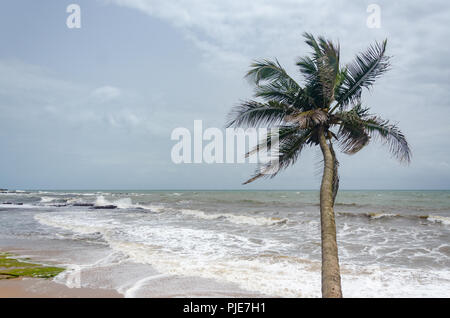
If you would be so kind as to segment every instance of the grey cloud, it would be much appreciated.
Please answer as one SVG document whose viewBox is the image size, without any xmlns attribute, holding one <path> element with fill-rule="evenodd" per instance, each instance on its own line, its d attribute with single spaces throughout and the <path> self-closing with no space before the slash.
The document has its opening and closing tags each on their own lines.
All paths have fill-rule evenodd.
<svg viewBox="0 0 450 318">
<path fill-rule="evenodd" d="M 238 0 L 227 1 L 219 0 L 103 0 L 95 2 L 79 0 L 84 17 L 82 31 L 63 33 L 83 55 L 70 55 L 78 69 L 76 79 L 59 63 L 51 64 L 45 57 L 46 47 L 36 47 L 36 58 L 24 61 L 0 54 L 0 123 L 2 127 L 0 146 L 4 151 L 0 163 L 0 172 L 9 185 L 62 186 L 88 185 L 92 187 L 211 188 L 236 188 L 254 170 L 252 165 L 173 165 L 170 160 L 170 131 L 177 126 L 191 128 L 194 119 L 203 119 L 205 127 L 223 127 L 226 113 L 239 99 L 251 98 L 251 88 L 242 78 L 252 60 L 258 58 L 277 58 L 295 78 L 302 81 L 294 64 L 296 57 L 309 53 L 300 34 L 306 31 L 326 36 L 340 42 L 344 64 L 375 40 L 389 39 L 388 54 L 393 56 L 393 69 L 368 92 L 364 92 L 364 101 L 375 113 L 399 123 L 413 147 L 414 156 L 411 167 L 399 166 L 382 146 L 372 145 L 356 156 L 340 155 L 342 188 L 421 188 L 449 188 L 450 184 L 448 124 L 450 89 L 448 56 L 450 32 L 447 21 L 450 14 L 450 4 L 446 1 L 377 1 L 381 8 L 381 29 L 368 29 L 366 6 L 374 1 Z M 309 151 L 303 156 L 297 165 L 273 180 L 263 181 L 250 187 L 256 188 L 314 188 L 320 180 L 314 175 L 315 151 Z M 114 31 L 134 32 L 132 37 L 122 37 L 120 43 L 115 43 L 113 37 L 102 50 L 85 40 L 105 24 L 104 3 L 109 4 L 107 14 L 114 14 L 109 21 L 124 21 Z M 107 67 L 114 68 L 114 72 L 99 68 L 80 69 L 86 57 L 104 54 L 113 48 Z M 173 53 L 148 59 L 132 51 L 134 41 L 138 41 L 147 55 L 155 50 Z M 19 30 L 23 35 L 10 44 L 9 51 L 16 50 L 19 57 L 22 43 L 27 41 L 26 32 Z M 153 23 L 125 24 L 129 19 L 140 16 Z M 54 46 L 50 56 L 63 60 L 68 56 Z M 61 30 L 45 29 L 46 21 L 41 21 L 49 39 Z M 92 80 L 92 75 L 103 70 L 104 75 Z M 15 165 L 17 172 L 7 170 L 7 165 Z M 74 178 L 70 169 L 78 171 Z M 151 32 L 161 32 L 157 37 Z"/>
</svg>

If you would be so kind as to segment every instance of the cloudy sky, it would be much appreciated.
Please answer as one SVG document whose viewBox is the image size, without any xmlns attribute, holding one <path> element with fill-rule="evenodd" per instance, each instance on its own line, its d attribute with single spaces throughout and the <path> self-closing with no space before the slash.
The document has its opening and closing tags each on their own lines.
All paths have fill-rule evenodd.
<svg viewBox="0 0 450 318">
<path fill-rule="evenodd" d="M 300 34 L 306 31 L 340 41 L 343 64 L 376 40 L 388 39 L 388 54 L 393 56 L 391 71 L 378 81 L 373 90 L 364 92 L 363 101 L 374 112 L 399 124 L 413 148 L 413 160 L 410 166 L 402 166 L 392 159 L 385 147 L 373 144 L 354 156 L 339 155 L 342 189 L 450 189 L 450 183 L 450 101 L 449 25 L 450 4 L 447 0 L 419 1 L 231 0 L 58 0 L 15 0 L 0 3 L 0 37 L 3 43 L 0 55 L 0 188 L 37 189 L 316 189 L 320 182 L 317 169 L 320 153 L 313 149 L 304 152 L 298 163 L 272 180 L 262 180 L 248 186 L 239 185 L 255 170 L 253 164 L 173 164 L 169 153 L 176 142 L 169 138 L 175 127 L 193 128 L 193 120 L 202 119 L 205 127 L 224 127 L 226 114 L 240 100 L 250 98 L 253 90 L 243 76 L 252 60 L 260 58 L 277 58 L 294 77 L 301 81 L 295 65 L 296 58 L 309 53 Z M 81 29 L 68 29 L 66 7 L 73 2 L 81 7 Z M 381 28 L 367 28 L 367 6 L 375 2 L 381 9 Z"/>
</svg>

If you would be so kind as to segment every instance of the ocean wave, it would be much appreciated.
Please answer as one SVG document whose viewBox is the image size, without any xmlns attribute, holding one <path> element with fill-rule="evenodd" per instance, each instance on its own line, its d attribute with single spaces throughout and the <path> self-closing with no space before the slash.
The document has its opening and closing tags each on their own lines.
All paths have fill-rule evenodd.
<svg viewBox="0 0 450 318">
<path fill-rule="evenodd" d="M 427 220 L 434 223 L 440 223 L 446 225 L 450 225 L 450 217 L 446 217 L 435 215 L 431 215 L 427 217 Z"/>
<path fill-rule="evenodd" d="M 215 198 L 207 199 L 207 200 L 215 203 L 226 204 L 231 204 L 236 205 L 234 204 L 255 205 L 259 206 L 266 205 L 287 206 L 288 206 L 292 203 L 291 202 L 282 200 L 274 199 L 270 199 L 270 200 L 266 198 L 259 200 L 259 199 L 237 198 L 232 198 L 232 197 L 228 199 L 221 197 L 223 198 L 217 197 L 219 198 Z"/>
<path fill-rule="evenodd" d="M 367 213 L 367 216 L 372 219 L 390 218 L 396 217 L 400 217 L 402 216 L 398 214 L 386 213 Z"/>
<path fill-rule="evenodd" d="M 218 230 L 196 229 L 171 226 L 132 224 L 120 222 L 109 214 L 86 212 L 77 212 L 68 213 L 42 213 L 34 216 L 41 223 L 84 234 L 102 233 L 104 239 L 115 252 L 126 255 L 128 260 L 141 264 L 149 264 L 162 275 L 177 275 L 183 277 L 197 277 L 213 279 L 222 282 L 236 283 L 240 288 L 260 294 L 281 297 L 320 297 L 320 261 L 283 253 L 284 243 L 276 240 L 265 239 L 256 241 L 242 235 L 230 234 Z M 372 265 L 356 265 L 343 262 L 341 266 L 343 290 L 347 297 L 441 297 L 448 293 L 450 271 L 426 269 L 421 270 Z M 145 284 L 135 284 L 132 290 L 128 290 L 127 296 L 138 296 L 145 290 Z M 107 264 L 115 259 L 105 261 Z"/>
<path fill-rule="evenodd" d="M 73 232 L 81 234 L 92 234 L 99 233 L 104 236 L 107 232 L 107 231 L 112 229 L 114 227 L 102 220 L 97 220 L 92 218 L 88 218 L 84 219 L 80 218 L 79 219 L 75 218 L 73 214 L 60 214 L 58 215 L 54 213 L 39 213 L 34 216 L 35 220 L 44 225 L 59 228 Z M 79 216 L 82 217 L 82 214 L 78 213 Z"/>
<path fill-rule="evenodd" d="M 426 220 L 433 223 L 439 223 L 447 225 L 450 225 L 450 217 L 446 217 L 437 215 L 415 215 L 397 214 L 381 212 L 360 213 L 342 212 L 337 212 L 337 215 L 341 216 L 354 217 L 366 217 L 370 219 L 380 219 L 399 218 L 415 220 Z"/>
<path fill-rule="evenodd" d="M 23 209 L 40 209 L 45 208 L 42 206 L 36 206 L 31 204 L 19 203 L 8 202 L 4 202 L 0 204 L 1 209 L 2 208 L 6 208 Z"/>
<path fill-rule="evenodd" d="M 54 201 L 58 198 L 43 196 L 41 197 L 41 201 L 39 202 L 44 203 L 49 203 Z"/>
<path fill-rule="evenodd" d="M 63 213 L 39 213 L 33 217 L 42 224 L 63 229 L 82 234 L 90 234 L 101 233 L 106 241 L 112 244 L 116 243 L 131 244 L 139 243 L 156 248 L 183 254 L 190 253 L 215 258 L 245 251 L 251 253 L 255 253 L 262 249 L 266 249 L 283 246 L 291 246 L 287 243 L 282 243 L 276 240 L 266 239 L 254 239 L 239 235 L 227 233 L 209 229 L 195 229 L 182 227 L 168 226 L 158 226 L 142 224 L 131 224 L 120 222 L 109 215 L 99 214 L 92 214 L 92 212 L 67 212 Z"/>
<path fill-rule="evenodd" d="M 153 249 L 140 244 L 114 244 L 113 248 L 119 250 L 128 255 L 137 262 L 150 264 L 161 273 L 176 275 L 209 278 L 221 281 L 231 282 L 246 290 L 265 295 L 281 297 L 320 297 L 320 262 L 295 257 L 273 256 L 268 257 L 257 255 L 253 257 L 241 257 L 229 256 L 217 259 L 207 259 L 196 256 L 175 254 Z M 342 264 L 343 282 L 343 288 L 346 295 L 350 297 L 439 297 L 445 295 L 448 284 L 449 271 L 441 271 L 425 270 L 418 272 L 412 269 L 392 268 L 377 266 L 358 266 Z M 440 285 L 436 282 L 447 282 Z"/>
<path fill-rule="evenodd" d="M 203 211 L 197 210 L 181 209 L 181 214 L 197 217 L 202 219 L 211 220 L 220 219 L 222 218 L 226 220 L 235 224 L 243 224 L 261 226 L 268 226 L 278 224 L 284 224 L 288 222 L 288 219 L 284 218 L 268 217 L 254 217 L 241 215 L 227 214 L 222 213 L 218 214 L 212 213 L 206 213 Z"/>
<path fill-rule="evenodd" d="M 337 202 L 336 204 L 335 202 L 335 206 L 350 207 L 363 207 L 368 205 L 365 204 L 349 203 L 341 203 Z"/>
<path fill-rule="evenodd" d="M 136 209 L 149 210 L 155 212 L 161 212 L 164 208 L 164 206 L 151 204 L 150 205 L 142 204 L 134 204 L 130 198 L 122 198 L 117 200 L 111 201 L 105 199 L 104 196 L 98 196 L 93 204 L 94 208 L 107 208 L 130 209 Z"/>
<path fill-rule="evenodd" d="M 141 203 L 136 205 L 137 207 L 145 210 L 149 210 L 153 212 L 160 213 L 168 209 L 163 205 L 155 204 L 143 204 Z"/>
</svg>

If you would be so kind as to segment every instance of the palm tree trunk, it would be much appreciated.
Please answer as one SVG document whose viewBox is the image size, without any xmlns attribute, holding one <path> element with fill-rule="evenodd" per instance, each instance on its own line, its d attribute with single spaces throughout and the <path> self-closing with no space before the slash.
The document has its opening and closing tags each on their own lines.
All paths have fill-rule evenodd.
<svg viewBox="0 0 450 318">
<path fill-rule="evenodd" d="M 335 160 L 326 139 L 322 128 L 319 133 L 319 140 L 324 159 L 324 169 L 321 186 L 320 195 L 321 229 L 322 251 L 322 297 L 327 298 L 342 298 L 340 271 L 338 255 L 338 250 L 336 238 L 336 230 L 334 209 L 333 188 L 333 180 Z"/>
</svg>

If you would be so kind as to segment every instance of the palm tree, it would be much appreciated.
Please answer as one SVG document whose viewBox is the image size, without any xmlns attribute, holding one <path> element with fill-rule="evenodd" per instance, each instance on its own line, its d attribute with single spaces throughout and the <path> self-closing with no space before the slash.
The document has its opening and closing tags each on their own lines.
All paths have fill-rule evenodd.
<svg viewBox="0 0 450 318">
<path fill-rule="evenodd" d="M 390 68 L 389 57 L 385 55 L 387 39 L 381 43 L 376 42 L 364 52 L 357 55 L 354 61 L 344 67 L 340 65 L 340 46 L 331 41 L 305 33 L 306 44 L 313 50 L 311 56 L 301 57 L 296 63 L 304 78 L 303 87 L 290 77 L 277 60 L 273 61 L 267 60 L 255 61 L 246 75 L 255 85 L 255 100 L 245 101 L 233 108 L 229 115 L 228 127 L 258 127 L 262 126 L 278 128 L 278 145 L 279 163 L 277 167 L 271 162 L 260 165 L 253 177 L 243 184 L 249 183 L 261 177 L 267 176 L 274 177 L 279 171 L 294 164 L 305 146 L 319 146 L 323 155 L 323 173 L 320 191 L 321 236 L 322 256 L 322 297 L 342 297 L 334 208 L 334 202 L 339 187 L 338 164 L 333 146 L 333 142 L 346 154 L 355 154 L 363 148 L 374 138 L 387 144 L 393 156 L 403 162 L 410 163 L 411 152 L 405 137 L 396 125 L 369 113 L 369 109 L 363 106 L 361 98 L 362 90 L 371 88 L 377 78 Z M 269 133 L 266 139 L 246 155 L 262 151 L 267 151 L 274 147 L 270 141 L 271 137 Z"/>
</svg>

